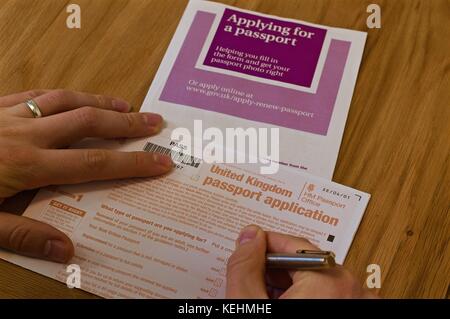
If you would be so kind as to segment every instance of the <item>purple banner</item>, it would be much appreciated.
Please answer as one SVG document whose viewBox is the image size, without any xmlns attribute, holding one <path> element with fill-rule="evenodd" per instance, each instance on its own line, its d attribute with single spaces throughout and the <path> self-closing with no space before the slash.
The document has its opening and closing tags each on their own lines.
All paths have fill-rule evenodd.
<svg viewBox="0 0 450 319">
<path fill-rule="evenodd" d="M 328 51 L 316 93 L 310 93 L 246 79 L 217 72 L 206 71 L 196 68 L 196 62 L 206 41 L 209 31 L 212 27 L 215 15 L 210 13 L 199 11 L 195 17 L 160 96 L 160 100 L 177 104 L 181 107 L 188 106 L 238 117 L 259 122 L 272 124 L 306 132 L 323 135 L 327 135 L 328 129 L 344 71 L 351 43 L 347 41 L 332 39 Z"/>
<path fill-rule="evenodd" d="M 217 30 L 204 62 L 204 65 L 230 70 L 262 78 L 269 79 L 306 87 L 311 86 L 327 30 L 291 22 L 269 18 L 230 9 L 226 9 Z"/>
</svg>

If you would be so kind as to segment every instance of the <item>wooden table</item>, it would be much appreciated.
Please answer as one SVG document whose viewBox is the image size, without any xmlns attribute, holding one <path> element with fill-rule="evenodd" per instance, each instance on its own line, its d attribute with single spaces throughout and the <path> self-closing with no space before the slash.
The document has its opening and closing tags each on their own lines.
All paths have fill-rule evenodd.
<svg viewBox="0 0 450 319">
<path fill-rule="evenodd" d="M 381 265 L 382 279 L 381 297 L 447 297 L 450 277 L 449 215 L 450 193 L 450 80 L 450 30 L 448 23 L 450 16 L 450 2 L 445 0 L 383 0 L 371 1 L 349 0 L 236 0 L 223 2 L 252 10 L 333 26 L 368 31 L 368 39 L 334 178 L 338 182 L 372 194 L 372 198 L 345 264 L 364 282 L 367 275 L 366 266 L 373 263 Z M 36 88 L 63 88 L 121 96 L 129 100 L 137 109 L 143 100 L 186 5 L 186 0 L 5 0 L 0 2 L 0 95 Z M 78 298 L 92 296 L 84 292 L 68 289 L 65 285 L 0 260 L 0 297 Z M 82 30 L 69 30 L 66 26 L 66 6 L 71 3 L 79 3 L 82 11 Z M 373 2 L 380 4 L 382 11 L 382 29 L 367 30 L 366 6 Z M 2 210 L 22 211 L 30 199 L 30 193 L 25 193 L 7 201 Z"/>
</svg>

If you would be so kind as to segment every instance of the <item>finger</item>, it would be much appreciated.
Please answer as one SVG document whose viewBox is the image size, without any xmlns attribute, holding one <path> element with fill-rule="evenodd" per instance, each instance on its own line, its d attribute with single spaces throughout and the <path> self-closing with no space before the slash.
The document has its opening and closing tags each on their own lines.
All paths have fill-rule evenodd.
<svg viewBox="0 0 450 319">
<path fill-rule="evenodd" d="M 130 109 L 130 105 L 125 101 L 121 99 L 100 95 L 96 95 L 85 93 L 66 90 L 54 90 L 33 99 L 39 107 L 43 116 L 47 116 L 80 108 L 86 106 L 90 106 L 103 109 L 107 109 L 122 112 L 128 112 Z M 24 117 L 32 117 L 32 113 L 24 103 L 20 103 L 8 109 L 8 112 L 13 115 Z"/>
<path fill-rule="evenodd" d="M 238 298 L 268 298 L 265 281 L 265 265 L 266 243 L 266 236 L 263 230 L 256 226 L 248 226 L 242 230 L 237 242 L 235 251 L 229 258 L 227 269 L 227 278 L 226 297 L 235 299 Z"/>
<path fill-rule="evenodd" d="M 50 92 L 50 90 L 30 90 L 32 91 L 28 91 L 9 95 L 1 97 L 0 98 L 0 107 L 8 107 L 13 106 L 28 100 L 31 99 L 35 98 L 44 94 Z"/>
<path fill-rule="evenodd" d="M 274 288 L 285 290 L 289 288 L 292 284 L 292 279 L 288 271 L 284 270 L 273 269 L 269 269 L 267 270 L 266 271 L 266 284 Z"/>
<path fill-rule="evenodd" d="M 266 232 L 267 236 L 267 244 L 268 252 L 275 253 L 295 253 L 299 250 L 319 250 L 317 246 L 314 245 L 306 239 L 284 234 L 273 232 Z"/>
<path fill-rule="evenodd" d="M 74 248 L 70 239 L 62 232 L 51 226 L 35 220 L 20 216 L 4 213 L 0 213 L 0 247 L 22 255 L 62 263 L 66 263 L 74 256 Z"/>
<path fill-rule="evenodd" d="M 93 149 L 77 150 L 71 149 L 69 150 L 49 150 L 41 151 L 42 153 L 37 160 L 39 162 L 38 169 L 29 176 L 34 180 L 29 182 L 30 188 L 35 188 L 48 185 L 75 184 L 86 182 L 128 178 L 137 177 L 150 177 L 164 174 L 170 171 L 173 167 L 173 163 L 170 157 L 155 153 L 139 152 L 121 152 L 98 149 Z"/>
<path fill-rule="evenodd" d="M 73 111 L 61 113 L 33 121 L 33 133 L 32 138 L 36 144 L 42 147 L 54 148 L 65 147 L 85 138 L 90 137 L 112 138 L 121 137 L 142 137 L 152 135 L 159 132 L 163 124 L 163 120 L 160 115 L 151 113 L 122 113 L 98 109 L 91 107 L 84 107 Z"/>
</svg>

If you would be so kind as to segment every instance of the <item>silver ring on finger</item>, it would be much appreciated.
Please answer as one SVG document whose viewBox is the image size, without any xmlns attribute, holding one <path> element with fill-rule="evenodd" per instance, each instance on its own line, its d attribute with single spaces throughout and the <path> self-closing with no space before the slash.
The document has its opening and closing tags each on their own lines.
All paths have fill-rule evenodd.
<svg viewBox="0 0 450 319">
<path fill-rule="evenodd" d="M 30 110 L 31 111 L 34 118 L 40 118 L 43 116 L 42 113 L 42 112 L 39 107 L 35 101 L 31 99 L 26 101 L 25 104 Z"/>
</svg>

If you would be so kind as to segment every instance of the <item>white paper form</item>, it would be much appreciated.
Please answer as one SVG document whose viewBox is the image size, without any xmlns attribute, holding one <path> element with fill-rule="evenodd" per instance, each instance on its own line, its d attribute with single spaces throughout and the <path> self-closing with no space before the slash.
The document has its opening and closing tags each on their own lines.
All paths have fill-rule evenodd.
<svg viewBox="0 0 450 319">
<path fill-rule="evenodd" d="M 81 270 L 81 289 L 108 298 L 223 298 L 225 293 L 227 259 L 234 249 L 234 243 L 242 227 L 251 224 L 258 224 L 264 229 L 307 238 L 322 249 L 335 252 L 337 262 L 343 263 L 369 199 L 367 194 L 291 168 L 281 167 L 277 175 L 261 175 L 255 165 L 209 164 L 192 159 L 189 155 L 176 153 L 166 138 L 154 137 L 150 139 L 137 140 L 120 147 L 125 151 L 140 150 L 169 150 L 178 161 L 177 168 L 165 177 L 114 181 L 71 186 L 52 187 L 41 190 L 26 211 L 25 216 L 50 224 L 66 233 L 75 245 L 75 256 L 69 263 L 79 265 Z M 67 280 L 66 266 L 0 251 L 0 258 L 63 282 Z"/>
</svg>

